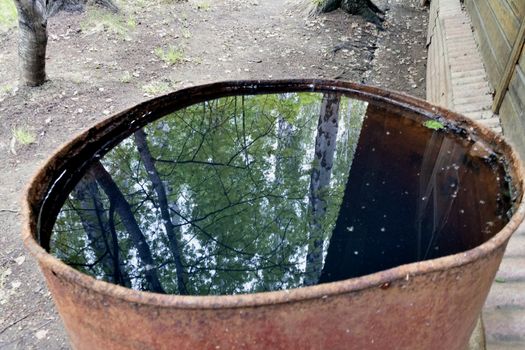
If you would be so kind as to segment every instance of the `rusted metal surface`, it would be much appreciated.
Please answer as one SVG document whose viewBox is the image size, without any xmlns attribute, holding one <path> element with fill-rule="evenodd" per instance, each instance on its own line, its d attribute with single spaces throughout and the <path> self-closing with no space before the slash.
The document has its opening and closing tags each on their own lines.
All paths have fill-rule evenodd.
<svg viewBox="0 0 525 350">
<path fill-rule="evenodd" d="M 102 122 L 61 148 L 36 175 L 29 186 L 24 204 L 23 238 L 27 247 L 38 260 L 75 349 L 226 349 L 245 348 L 278 349 L 465 349 L 502 257 L 507 241 L 524 218 L 525 208 L 521 203 L 523 170 L 516 155 L 502 137 L 454 113 L 404 95 L 345 82 L 297 80 L 293 81 L 228 82 L 186 89 L 142 104 Z M 442 116 L 452 121 L 457 131 L 467 137 L 482 139 L 497 152 L 504 155 L 517 197 L 514 216 L 500 232 L 484 244 L 463 253 L 406 265 L 353 279 L 285 291 L 231 296 L 191 296 L 163 295 L 127 289 L 96 280 L 75 270 L 48 254 L 44 248 L 50 241 L 45 232 L 49 232 L 60 204 L 51 203 L 41 209 L 43 200 L 53 183 L 64 188 L 64 193 L 79 178 L 63 179 L 59 176 L 67 169 L 84 170 L 84 161 L 99 149 L 110 147 L 148 122 L 174 109 L 219 96 L 246 93 L 302 91 L 330 91 L 334 90 L 368 99 L 394 110 L 410 110 L 430 116 Z M 40 223 L 44 237 L 37 241 L 37 227 L 41 210 Z"/>
</svg>

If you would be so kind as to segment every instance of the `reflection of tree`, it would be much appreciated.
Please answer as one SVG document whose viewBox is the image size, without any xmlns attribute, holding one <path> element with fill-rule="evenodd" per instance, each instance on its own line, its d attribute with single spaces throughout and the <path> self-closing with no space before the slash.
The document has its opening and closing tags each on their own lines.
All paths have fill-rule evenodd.
<svg viewBox="0 0 525 350">
<path fill-rule="evenodd" d="M 110 282 L 121 285 L 129 286 L 129 278 L 125 270 L 122 268 L 120 260 L 120 252 L 112 218 L 108 219 L 107 214 L 104 209 L 103 203 L 100 197 L 99 189 L 94 178 L 87 174 L 79 183 L 73 192 L 73 196 L 79 202 L 79 206 L 77 213 L 80 219 L 82 226 L 88 237 L 90 244 L 95 256 L 95 262 L 101 264 L 104 275 L 108 276 Z M 110 215 L 113 215 L 113 210 L 110 210 Z"/>
<path fill-rule="evenodd" d="M 118 215 L 114 225 L 123 264 L 134 288 L 153 289 L 155 277 L 165 292 L 184 294 L 230 294 L 292 288 L 303 284 L 306 257 L 312 237 L 317 234 L 321 249 L 318 262 L 322 265 L 323 240 L 327 239 L 338 212 L 354 151 L 338 151 L 342 146 L 353 150 L 359 133 L 349 131 L 361 127 L 350 114 L 362 117 L 363 109 L 351 108 L 355 101 L 327 94 L 322 104 L 322 94 L 290 94 L 229 97 L 205 102 L 173 113 L 149 125 L 108 153 L 92 172 L 101 188 L 101 201 Z M 94 257 L 93 249 L 87 254 L 73 254 L 84 249 L 87 243 L 76 235 L 65 236 L 67 230 L 80 231 L 79 217 L 70 214 L 71 207 L 79 206 L 78 199 L 72 196 L 59 216 L 54 236 L 57 257 L 67 256 L 69 262 L 97 264 L 96 277 L 109 280 L 108 273 Z M 335 103 L 344 121 L 334 125 L 319 120 L 321 104 L 325 115 L 337 115 Z M 316 158 L 315 139 L 319 142 L 317 152 L 324 148 L 325 155 L 312 163 L 312 159 Z M 317 212 L 310 209 L 313 198 L 319 206 Z M 150 251 L 140 252 L 140 245 Z M 310 189 L 314 175 L 316 184 Z M 311 174 L 313 164 L 316 175 Z"/>
<path fill-rule="evenodd" d="M 180 245 L 178 236 L 181 234 L 177 231 L 175 227 L 170 213 L 166 190 L 157 170 L 147 144 L 146 135 L 143 128 L 134 133 L 134 139 L 140 156 L 150 180 L 157 195 L 158 202 L 158 206 L 160 210 L 163 224 L 165 228 L 170 247 L 169 246 L 175 264 L 177 279 L 177 286 L 179 294 L 183 295 L 188 294 L 186 287 L 187 281 L 187 275 L 184 267 L 182 261 Z"/>
<path fill-rule="evenodd" d="M 103 190 L 113 203 L 116 212 L 122 220 L 122 224 L 124 225 L 132 240 L 140 258 L 144 266 L 144 272 L 145 278 L 148 283 L 148 289 L 155 292 L 164 293 L 164 290 L 159 280 L 157 272 L 157 268 L 152 256 L 149 246 L 134 216 L 130 206 L 118 186 L 113 180 L 111 176 L 100 162 L 95 162 L 91 167 L 90 171 L 102 188 Z"/>
<path fill-rule="evenodd" d="M 339 120 L 339 113 L 340 95 L 328 93 L 323 96 L 315 143 L 314 156 L 314 163 L 311 171 L 310 182 L 309 200 L 311 213 L 309 223 L 309 236 L 308 253 L 306 259 L 306 267 L 304 285 L 312 285 L 316 284 L 321 273 L 323 262 L 323 248 L 324 238 L 322 221 L 326 215 L 327 203 L 327 197 L 331 177 L 337 141 L 337 135 Z"/>
</svg>

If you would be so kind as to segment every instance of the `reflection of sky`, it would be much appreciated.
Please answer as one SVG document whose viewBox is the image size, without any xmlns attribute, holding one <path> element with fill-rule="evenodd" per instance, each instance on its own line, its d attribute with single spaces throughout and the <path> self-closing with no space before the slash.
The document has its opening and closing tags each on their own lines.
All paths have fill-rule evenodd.
<svg viewBox="0 0 525 350">
<path fill-rule="evenodd" d="M 208 210 L 199 203 L 207 191 L 220 191 L 216 181 L 228 183 L 231 179 L 221 177 L 220 172 L 211 175 L 211 166 L 174 165 L 175 172 L 170 176 L 162 175 L 168 168 L 157 162 L 171 205 L 172 222 L 177 228 L 190 282 L 196 282 L 196 288 L 204 288 L 215 281 L 233 279 L 237 292 L 249 292 L 257 289 L 265 278 L 280 282 L 281 288 L 297 287 L 303 282 L 296 273 L 305 270 L 307 250 L 310 172 L 314 158 L 321 94 L 283 94 L 275 101 L 258 95 L 259 105 L 253 103 L 254 98 L 246 97 L 246 105 L 253 110 L 246 111 L 247 127 L 242 139 L 224 141 L 239 146 L 254 143 L 247 151 L 238 153 L 236 165 L 241 164 L 251 167 L 249 171 L 236 170 L 231 174 L 240 177 L 237 190 L 232 191 L 245 197 L 253 197 L 252 189 L 242 187 L 253 185 L 273 195 L 282 195 L 286 197 L 278 201 L 268 195 L 240 207 L 241 212 L 231 211 L 232 217 L 221 218 L 222 213 L 211 215 L 196 225 L 187 222 L 196 219 L 195 215 L 207 217 L 206 210 L 212 212 L 222 205 L 213 202 Z M 166 243 L 166 231 L 158 205 L 156 194 L 144 169 L 132 137 L 131 136 L 104 157 L 103 164 L 112 175 L 133 208 L 135 216 L 158 265 L 167 290 L 175 292 L 176 278 L 169 248 Z M 330 233 L 336 217 L 366 108 L 366 103 L 344 98 L 341 101 L 337 141 L 327 214 L 331 221 L 325 224 L 324 254 L 326 254 Z M 209 119 L 199 119 L 198 113 L 201 109 L 200 104 L 148 125 L 148 140 L 153 156 L 178 161 L 191 154 L 188 149 L 200 136 L 199 131 Z M 122 260 L 127 260 L 125 268 L 132 278 L 132 288 L 141 289 L 144 283 L 141 272 L 154 266 L 142 266 L 137 249 L 130 245 L 130 238 L 120 225 L 120 219 L 116 217 L 117 230 L 122 250 Z M 291 152 L 282 161 L 281 167 L 296 166 L 300 175 L 284 173 L 284 182 L 270 191 L 277 183 L 279 140 L 279 124 L 276 120 L 282 116 L 292 126 L 285 136 L 294 142 Z M 215 118 L 217 123 L 231 112 L 233 98 L 226 98 L 217 116 L 205 109 L 206 118 Z M 234 119 L 230 118 L 222 129 L 218 128 L 216 134 L 209 133 L 210 139 L 218 137 L 221 130 L 225 130 L 223 137 L 231 137 Z M 269 117 L 274 124 L 270 134 L 258 139 L 259 123 L 268 122 Z M 281 260 L 291 268 L 279 267 L 266 271 L 262 269 L 281 254 L 285 254 Z M 253 256 L 233 255 L 231 248 L 221 246 L 225 241 L 235 249 L 250 250 Z M 94 251 L 85 245 L 83 254 L 87 262 L 92 263 L 97 260 Z M 275 243 L 277 251 L 268 253 L 252 251 L 256 247 L 267 249 Z M 66 217 L 62 214 L 57 226 L 79 225 L 79 223 L 63 222 Z M 244 273 L 237 271 L 228 273 L 220 269 L 237 269 L 243 266 L 249 270 Z M 200 176 L 210 177 L 199 187 L 194 187 Z M 270 155 L 256 149 L 266 145 L 273 151 Z M 198 153 L 210 162 L 217 161 L 211 154 Z M 217 243 L 204 235 L 201 229 L 210 231 Z M 258 175 L 259 170 L 263 176 L 263 183 L 249 177 Z M 104 278 L 101 268 L 88 272 Z M 277 218 L 288 212 L 291 222 L 280 222 L 287 217 Z M 218 107 L 218 103 L 204 103 L 207 108 Z M 272 223 L 277 223 L 277 232 L 270 229 Z M 300 189 L 294 188 L 293 184 L 305 184 Z M 203 142 L 202 152 L 210 146 Z M 228 257 L 217 255 L 221 252 L 227 253 Z M 211 148 L 211 152 L 225 152 Z M 275 108 L 267 107 L 274 102 Z M 109 206 L 105 197 L 106 211 Z M 127 159 L 122 159 L 122 154 L 126 154 Z M 57 235 L 57 239 L 68 240 Z M 237 149 L 230 149 L 232 155 Z M 221 147 L 220 143 L 212 147 Z M 181 216 L 174 214 L 178 210 Z M 305 98 L 308 102 L 301 104 Z M 294 109 L 294 105 L 302 106 Z"/>
</svg>

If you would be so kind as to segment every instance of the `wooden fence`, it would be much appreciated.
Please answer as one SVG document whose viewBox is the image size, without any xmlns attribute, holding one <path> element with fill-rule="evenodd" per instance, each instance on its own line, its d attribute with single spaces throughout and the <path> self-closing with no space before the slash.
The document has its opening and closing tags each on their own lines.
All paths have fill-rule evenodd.
<svg viewBox="0 0 525 350">
<path fill-rule="evenodd" d="M 525 160 L 525 52 L 523 48 L 525 40 L 525 0 L 465 0 L 464 2 L 471 19 L 485 65 L 490 83 L 494 93 L 493 112 L 499 113 L 505 135 L 516 145 L 521 155 Z"/>
</svg>

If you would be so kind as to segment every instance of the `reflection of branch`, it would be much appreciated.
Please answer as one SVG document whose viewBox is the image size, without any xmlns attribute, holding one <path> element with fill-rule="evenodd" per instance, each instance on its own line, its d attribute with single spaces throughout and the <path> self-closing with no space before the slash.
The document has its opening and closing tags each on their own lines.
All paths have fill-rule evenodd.
<svg viewBox="0 0 525 350">
<path fill-rule="evenodd" d="M 67 265 L 73 266 L 86 267 L 91 269 L 100 263 L 105 257 L 108 253 L 106 250 L 99 258 L 92 263 L 80 263 L 70 262 L 66 262 Z"/>
<path fill-rule="evenodd" d="M 210 161 L 188 160 L 174 160 L 162 159 L 156 158 L 155 161 L 157 162 L 175 164 L 173 165 L 188 164 L 195 164 L 211 166 L 218 167 L 229 167 L 239 169 L 243 169 L 243 170 L 247 168 L 246 166 L 238 166 L 227 163 L 215 162 Z"/>
<path fill-rule="evenodd" d="M 183 226 L 189 224 L 193 225 L 194 223 L 202 221 L 214 215 L 231 208 L 241 205 L 246 204 L 268 197 L 269 196 L 265 194 L 259 196 L 239 201 L 235 203 L 232 203 L 208 213 L 203 216 L 191 220 L 184 217 L 181 213 L 170 208 L 170 210 L 180 217 L 184 218 L 185 222 L 181 224 L 174 226 Z"/>
<path fill-rule="evenodd" d="M 262 138 L 266 136 L 272 132 L 274 126 L 272 123 L 265 132 L 261 134 L 256 137 L 250 142 L 246 144 L 239 150 L 233 155 L 230 158 L 226 164 L 230 165 L 236 157 L 240 154 L 244 152 L 255 143 Z M 248 160 L 249 159 L 245 160 L 248 161 Z"/>
<path fill-rule="evenodd" d="M 211 271 L 232 272 L 256 272 L 269 269 L 278 268 L 285 269 L 290 267 L 294 267 L 296 265 L 277 264 L 273 264 L 271 265 L 259 266 L 251 268 L 232 268 L 220 267 L 202 268 L 194 267 L 195 272 L 196 271 Z"/>
</svg>

